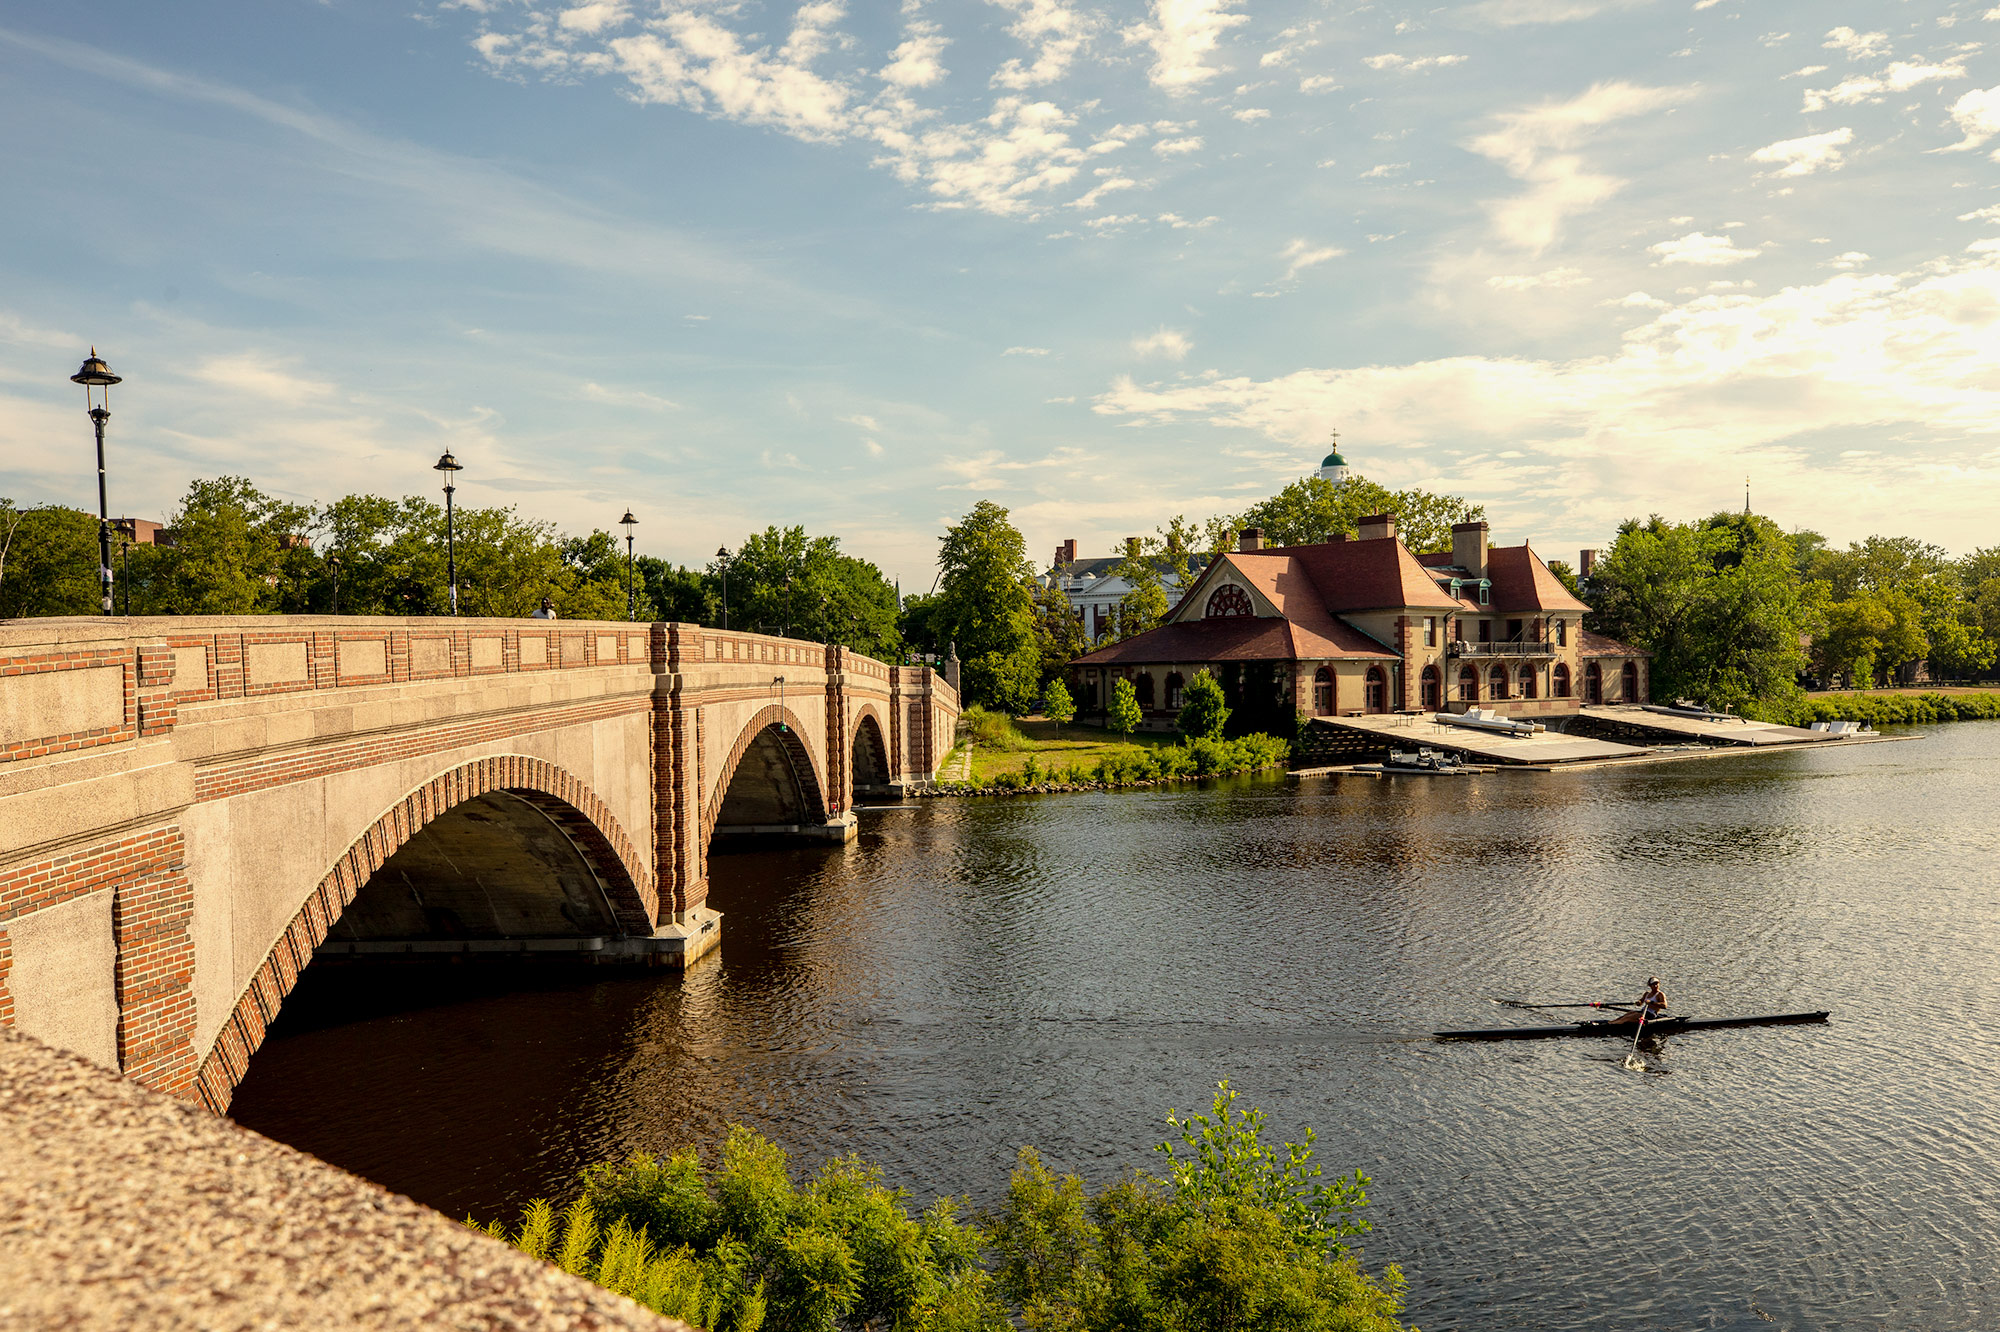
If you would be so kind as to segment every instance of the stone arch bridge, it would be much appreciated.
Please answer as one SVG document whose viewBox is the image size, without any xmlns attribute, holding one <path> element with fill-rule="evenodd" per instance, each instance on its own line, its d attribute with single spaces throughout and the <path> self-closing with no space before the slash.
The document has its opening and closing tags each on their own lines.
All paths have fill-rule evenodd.
<svg viewBox="0 0 2000 1332">
<path fill-rule="evenodd" d="M 926 667 L 889 666 L 840 647 L 676 624 L 333 617 L 62 619 L 0 622 L 0 1021 L 223 1111 L 288 992 L 311 959 L 331 953 L 565 952 L 684 965 L 720 940 L 720 916 L 706 906 L 710 844 L 739 833 L 850 840 L 856 797 L 894 796 L 933 779 L 960 710 L 955 689 Z"/>
</svg>

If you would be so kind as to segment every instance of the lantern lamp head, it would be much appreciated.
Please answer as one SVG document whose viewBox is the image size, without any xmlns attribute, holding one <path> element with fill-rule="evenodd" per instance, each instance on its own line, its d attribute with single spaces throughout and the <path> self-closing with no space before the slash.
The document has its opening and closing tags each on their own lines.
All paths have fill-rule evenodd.
<svg viewBox="0 0 2000 1332">
<path fill-rule="evenodd" d="M 93 345 L 89 357 L 83 362 L 79 371 L 70 377 L 72 381 L 86 388 L 87 403 L 93 411 L 104 408 L 108 401 L 108 388 L 123 381 L 121 377 L 111 372 L 106 362 L 98 356 Z"/>
<path fill-rule="evenodd" d="M 449 474 L 462 469 L 462 465 L 458 463 L 448 449 L 434 465 L 434 469 Z"/>
<path fill-rule="evenodd" d="M 621 519 L 619 520 L 619 524 L 627 529 L 628 537 L 630 536 L 630 529 L 637 525 L 638 521 L 628 508 Z"/>
</svg>

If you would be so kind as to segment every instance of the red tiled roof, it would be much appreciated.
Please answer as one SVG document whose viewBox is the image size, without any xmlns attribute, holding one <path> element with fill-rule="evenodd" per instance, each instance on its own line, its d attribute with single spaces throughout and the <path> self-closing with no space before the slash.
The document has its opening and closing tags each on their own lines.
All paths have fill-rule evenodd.
<svg viewBox="0 0 2000 1332">
<path fill-rule="evenodd" d="M 1338 614 L 1408 608 L 1456 609 L 1456 604 L 1397 539 L 1374 538 L 1233 554 L 1225 557 L 1255 581 L 1287 584 L 1285 592 L 1307 590 L 1272 566 L 1288 563 L 1290 572 L 1303 573 L 1317 596 L 1313 599 L 1324 611 Z"/>
<path fill-rule="evenodd" d="M 1288 660 L 1342 657 L 1394 659 L 1395 653 L 1349 626 L 1334 623 L 1335 637 L 1327 637 L 1301 630 L 1295 623 L 1272 617 L 1231 616 L 1212 619 L 1193 619 L 1170 623 L 1076 658 L 1073 664 L 1089 666 L 1255 660 Z"/>
<path fill-rule="evenodd" d="M 1589 608 L 1571 593 L 1526 543 L 1518 547 L 1492 547 L 1488 553 L 1488 572 L 1492 585 L 1492 602 L 1495 609 L 1585 612 Z"/>
<path fill-rule="evenodd" d="M 1649 657 L 1650 653 L 1643 649 L 1632 646 L 1593 631 L 1582 630 L 1579 640 L 1579 656 L 1584 657 L 1624 656 Z"/>
</svg>

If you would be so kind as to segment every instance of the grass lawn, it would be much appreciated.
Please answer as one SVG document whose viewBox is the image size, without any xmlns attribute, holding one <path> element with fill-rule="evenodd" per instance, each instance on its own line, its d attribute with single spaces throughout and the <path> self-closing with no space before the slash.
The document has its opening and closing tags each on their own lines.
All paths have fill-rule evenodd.
<svg viewBox="0 0 2000 1332">
<path fill-rule="evenodd" d="M 1139 732 L 1125 737 L 1111 735 L 1101 727 L 1066 725 L 1041 717 L 1015 718 L 1015 728 L 1026 738 L 1027 748 L 1008 750 L 982 744 L 975 745 L 972 756 L 972 774 L 983 781 L 1002 773 L 1019 772 L 1031 755 L 1041 767 L 1077 765 L 1091 769 L 1109 752 L 1129 746 L 1165 746 L 1179 741 L 1176 733 Z"/>
</svg>

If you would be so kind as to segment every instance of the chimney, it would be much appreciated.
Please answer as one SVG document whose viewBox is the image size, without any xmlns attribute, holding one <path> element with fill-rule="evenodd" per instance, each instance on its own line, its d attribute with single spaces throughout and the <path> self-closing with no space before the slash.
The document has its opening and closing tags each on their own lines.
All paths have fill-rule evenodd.
<svg viewBox="0 0 2000 1332">
<path fill-rule="evenodd" d="M 1488 576 L 1488 524 L 1483 521 L 1454 524 L 1452 528 L 1452 554 L 1453 564 L 1468 571 L 1473 577 L 1483 579 Z"/>
<path fill-rule="evenodd" d="M 1396 535 L 1396 515 L 1385 513 L 1363 517 L 1358 520 L 1358 538 L 1362 540 L 1381 539 L 1393 539 Z"/>
<path fill-rule="evenodd" d="M 1593 574 L 1598 555 L 1598 551 L 1594 549 L 1582 549 L 1579 553 L 1579 561 L 1578 570 L 1580 578 L 1589 578 Z"/>
<path fill-rule="evenodd" d="M 1072 538 L 1066 540 L 1059 544 L 1056 551 L 1055 562 L 1058 566 L 1067 566 L 1076 562 L 1076 540 Z"/>
<path fill-rule="evenodd" d="M 1239 552 L 1251 552 L 1260 551 L 1263 547 L 1263 533 L 1261 528 L 1252 527 L 1242 530 L 1239 539 Z"/>
<path fill-rule="evenodd" d="M 1138 537 L 1127 537 L 1125 541 L 1125 558 L 1129 560 L 1136 560 L 1140 558 L 1142 549 L 1142 539 Z"/>
</svg>

